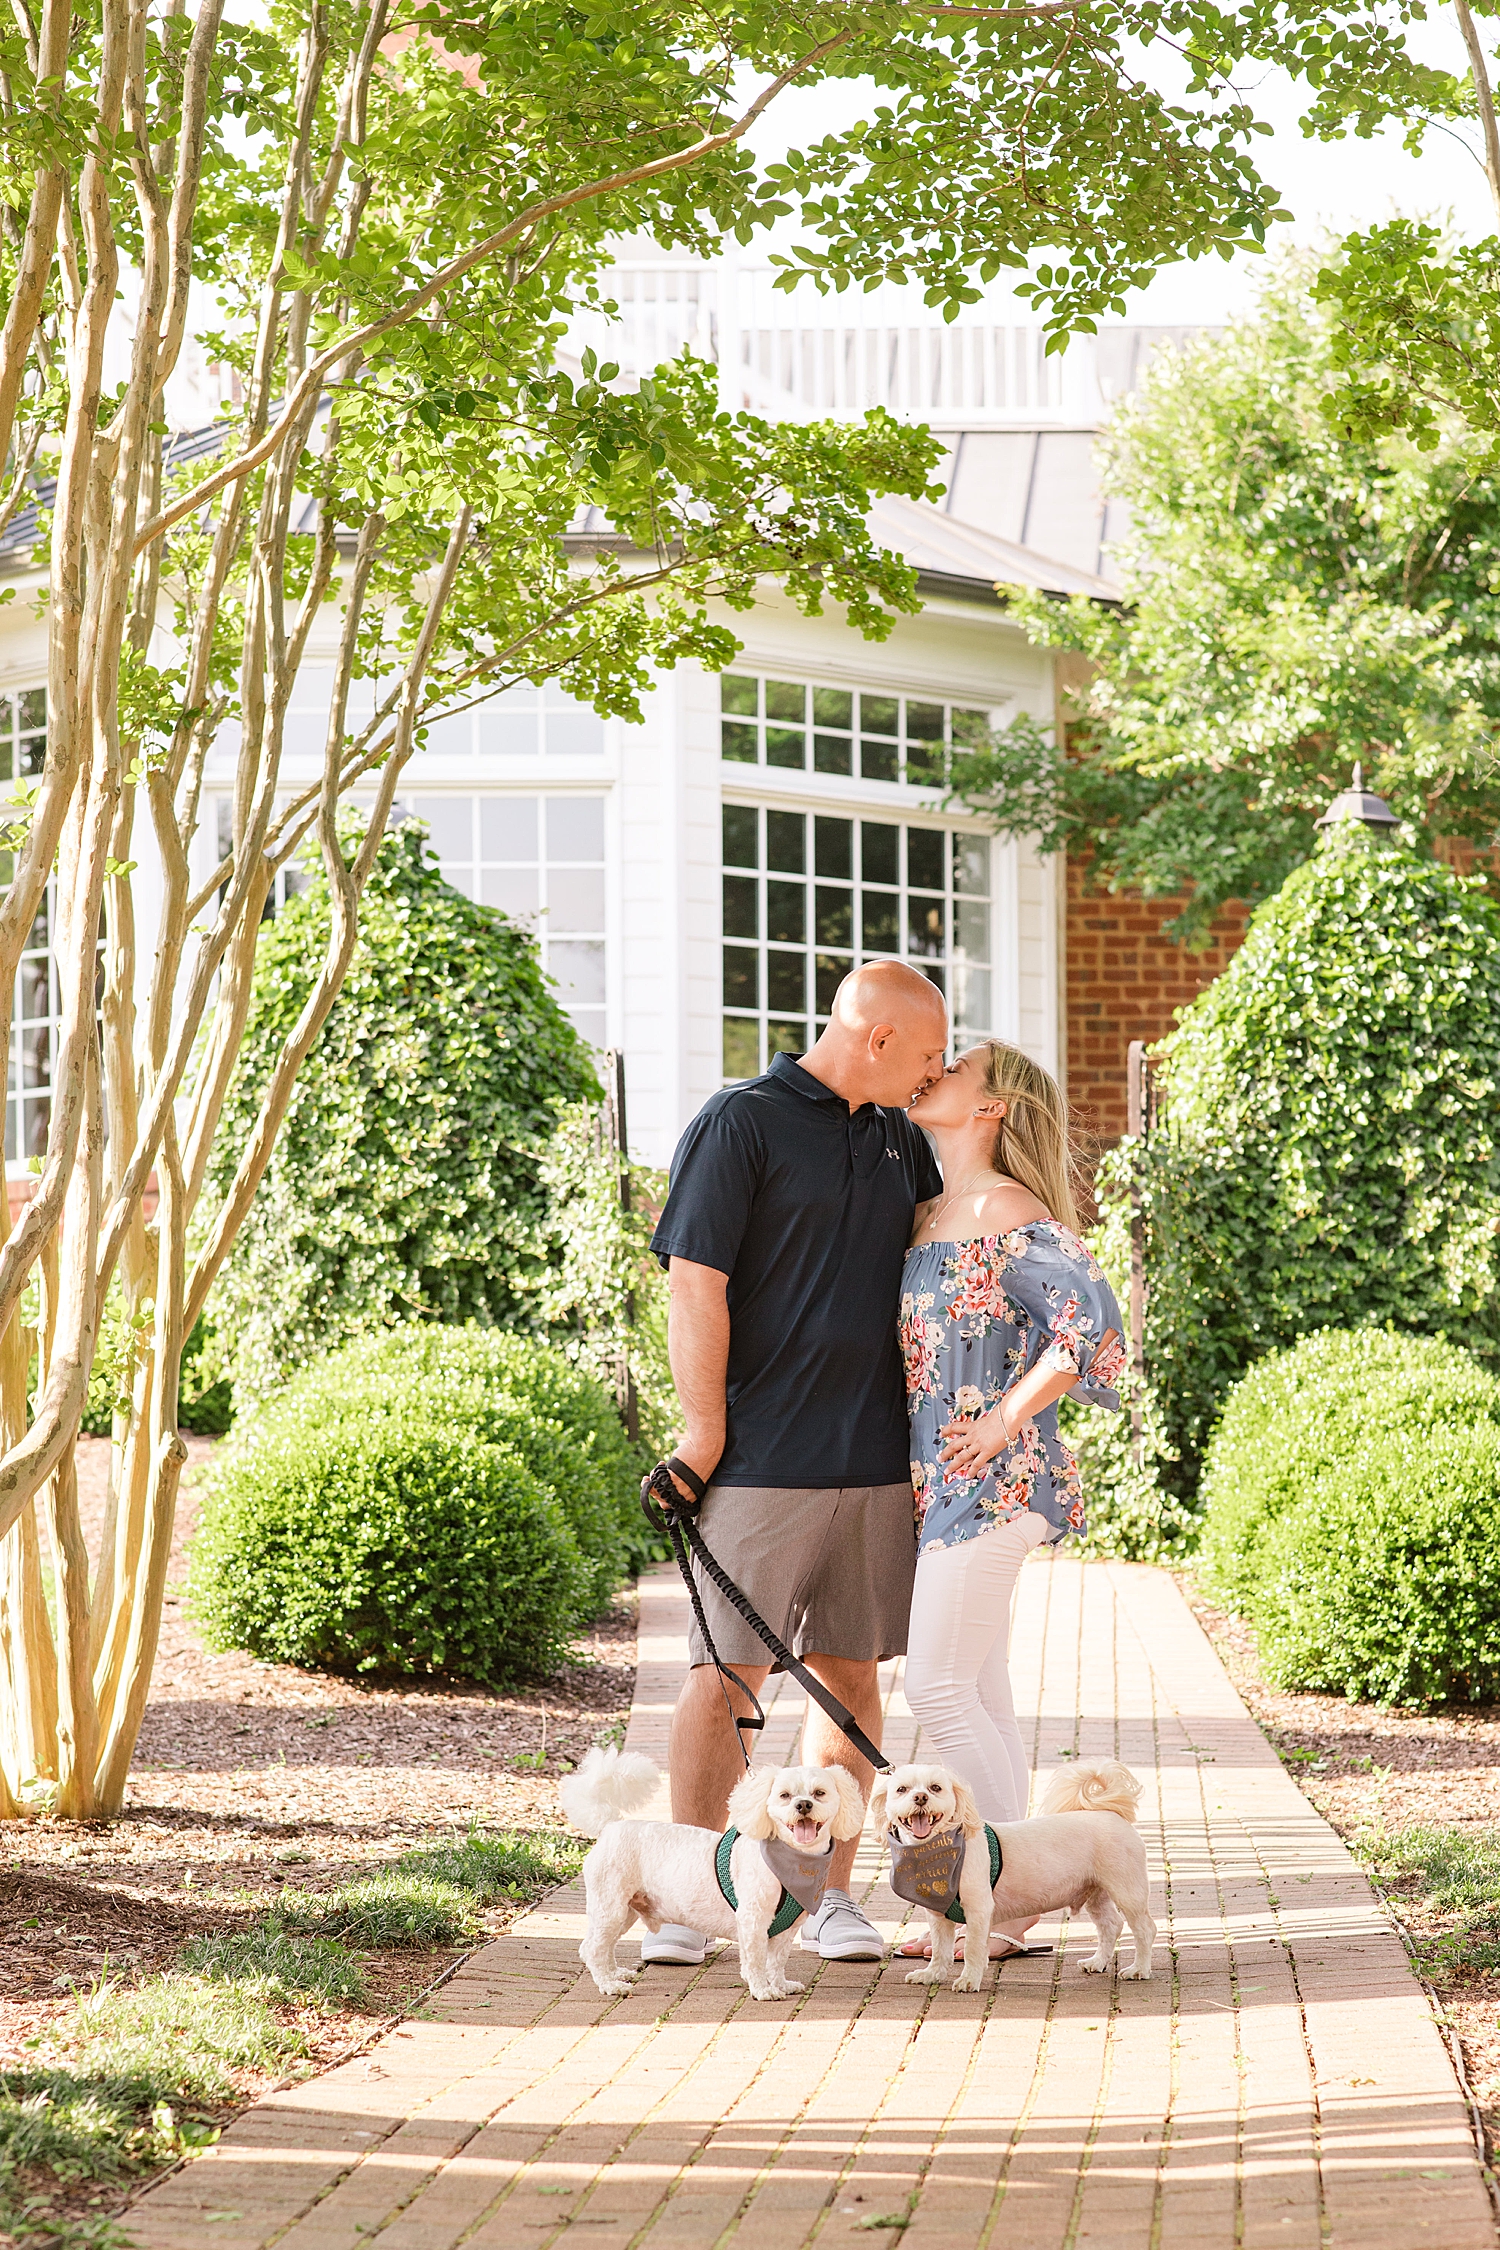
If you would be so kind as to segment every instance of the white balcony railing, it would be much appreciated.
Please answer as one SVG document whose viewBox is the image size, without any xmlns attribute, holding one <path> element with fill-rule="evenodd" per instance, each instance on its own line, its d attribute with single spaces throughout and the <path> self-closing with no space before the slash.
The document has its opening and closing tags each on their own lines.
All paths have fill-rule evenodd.
<svg viewBox="0 0 1500 2250">
<path fill-rule="evenodd" d="M 892 320 L 889 294 L 882 305 L 858 299 L 789 298 L 770 289 L 772 270 L 727 259 L 706 265 L 630 260 L 617 264 L 606 286 L 620 317 L 583 316 L 573 325 L 566 348 L 575 354 L 588 344 L 631 379 L 687 348 L 720 367 L 725 404 L 788 419 L 855 415 L 880 405 L 904 417 L 963 427 L 1049 421 L 1095 422 L 1103 407 L 1091 339 L 1080 339 L 1066 354 L 1047 356 L 1040 328 L 1017 324 Z"/>
</svg>

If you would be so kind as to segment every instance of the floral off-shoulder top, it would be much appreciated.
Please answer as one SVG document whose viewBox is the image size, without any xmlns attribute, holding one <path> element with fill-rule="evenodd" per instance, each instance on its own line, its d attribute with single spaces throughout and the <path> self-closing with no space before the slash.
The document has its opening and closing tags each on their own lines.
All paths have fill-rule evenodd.
<svg viewBox="0 0 1500 2250">
<path fill-rule="evenodd" d="M 921 1549 L 956 1544 L 1032 1510 L 1048 1519 L 1052 1543 L 1085 1528 L 1084 1502 L 1076 1461 L 1059 1434 L 1055 1404 L 1039 1413 L 978 1478 L 953 1470 L 940 1459 L 942 1427 L 952 1420 L 985 1412 L 1038 1363 L 1077 1370 L 1082 1378 L 1070 1395 L 1115 1412 L 1121 1404 L 1114 1387 L 1124 1364 L 1123 1322 L 1101 1268 L 1075 1234 L 1049 1218 L 1000 1235 L 920 1244 L 907 1252 L 899 1326 L 911 1427 L 911 1467 Z"/>
</svg>

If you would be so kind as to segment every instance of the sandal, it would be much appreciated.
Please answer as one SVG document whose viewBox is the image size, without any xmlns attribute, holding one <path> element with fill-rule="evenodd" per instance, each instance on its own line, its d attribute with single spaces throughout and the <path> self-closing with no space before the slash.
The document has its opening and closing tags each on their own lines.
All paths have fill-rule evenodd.
<svg viewBox="0 0 1500 2250">
<path fill-rule="evenodd" d="M 1028 1946 L 1024 1942 L 1007 1937 L 1000 1933 L 991 1933 L 991 1946 L 998 1939 L 1009 1949 L 999 1955 L 991 1953 L 990 1958 L 1000 1962 L 1019 1957 L 1041 1957 L 1053 1955 L 1055 1949 L 1049 1945 Z M 929 1938 L 913 1938 L 894 1949 L 898 1958 L 931 1959 L 931 1942 Z M 955 1959 L 962 1959 L 961 1936 L 955 1946 Z"/>
</svg>

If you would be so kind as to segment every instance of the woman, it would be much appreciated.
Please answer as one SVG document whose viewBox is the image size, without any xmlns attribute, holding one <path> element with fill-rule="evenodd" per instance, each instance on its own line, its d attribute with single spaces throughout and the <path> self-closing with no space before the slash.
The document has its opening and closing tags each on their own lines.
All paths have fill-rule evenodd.
<svg viewBox="0 0 1500 2250">
<path fill-rule="evenodd" d="M 970 1785 L 986 1821 L 1014 1821 L 1026 1814 L 1030 1773 L 1012 1702 L 1007 1649 L 1013 1591 L 1021 1565 L 1033 1547 L 1084 1529 L 1084 1506 L 1076 1464 L 1057 1431 L 1056 1401 L 1067 1393 L 1117 1411 L 1115 1384 L 1125 1359 L 1119 1309 L 1100 1268 L 1078 1238 L 1065 1102 L 1051 1075 L 1012 1046 L 993 1040 L 964 1053 L 909 1109 L 935 1142 L 946 1193 L 919 1208 L 904 1270 L 899 1334 L 906 1370 L 920 1544 L 905 1671 L 906 1697 L 934 1753 Z M 1021 1932 L 997 1932 L 991 1950 L 1018 1949 Z"/>
</svg>

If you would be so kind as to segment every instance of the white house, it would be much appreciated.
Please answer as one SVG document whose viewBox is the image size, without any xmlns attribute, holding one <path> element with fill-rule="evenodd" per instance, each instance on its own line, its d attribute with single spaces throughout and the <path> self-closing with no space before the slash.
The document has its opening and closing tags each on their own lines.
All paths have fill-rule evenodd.
<svg viewBox="0 0 1500 2250">
<path fill-rule="evenodd" d="M 1065 1062 L 1058 874 L 1031 849 L 942 810 L 943 757 L 956 712 L 1053 715 L 1052 660 L 1008 620 L 994 590 L 1000 581 L 1109 598 L 1106 521 L 1092 466 L 1092 433 L 1111 392 L 1128 385 L 1157 332 L 1122 330 L 1047 361 L 1035 331 L 1020 328 L 873 324 L 867 300 L 858 326 L 837 305 L 793 328 L 759 272 L 740 265 L 703 266 L 628 244 L 616 277 L 621 316 L 608 345 L 629 375 L 690 342 L 718 360 L 727 400 L 786 415 L 854 411 L 882 402 L 951 434 L 946 507 L 884 501 L 877 530 L 917 567 L 925 607 L 874 645 L 831 616 L 807 621 L 775 594 L 731 625 L 746 645 L 722 680 L 691 666 L 659 681 L 639 726 L 604 720 L 555 691 L 521 691 L 435 727 L 403 783 L 402 803 L 427 822 L 448 877 L 478 899 L 535 922 L 545 964 L 582 1033 L 627 1055 L 632 1147 L 649 1162 L 665 1162 L 684 1123 L 720 1083 L 757 1072 L 775 1050 L 805 1047 L 844 969 L 864 957 L 904 954 L 946 988 L 958 1027 L 1010 1037 L 1055 1070 Z M 13 1169 L 45 1140 L 54 998 L 41 926 L 21 972 L 5 1149 Z M 0 777 L 37 769 L 44 725 L 42 629 L 22 599 L 0 610 Z M 312 648 L 286 736 L 289 785 L 321 749 L 332 650 Z M 0 572 L 32 576 L 23 518 L 0 543 Z M 216 836 L 208 823 L 200 845 L 206 876 Z M 227 787 L 227 759 L 208 778 Z"/>
</svg>

